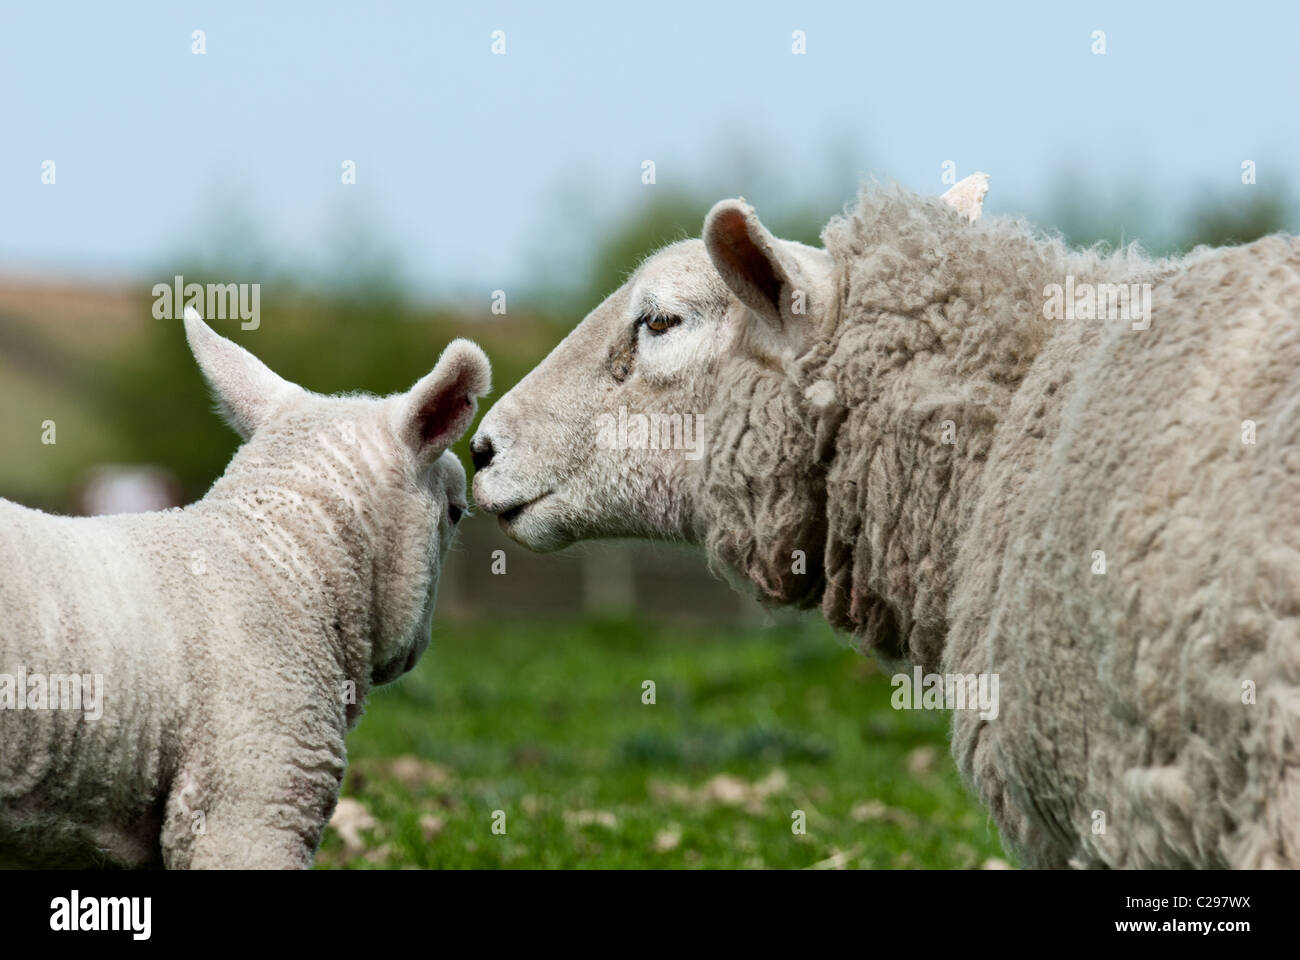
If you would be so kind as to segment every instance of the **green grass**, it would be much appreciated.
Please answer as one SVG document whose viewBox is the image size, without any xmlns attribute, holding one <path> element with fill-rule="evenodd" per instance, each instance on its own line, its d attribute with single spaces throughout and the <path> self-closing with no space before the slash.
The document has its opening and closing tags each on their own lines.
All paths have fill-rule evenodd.
<svg viewBox="0 0 1300 960">
<path fill-rule="evenodd" d="M 887 676 L 820 625 L 728 630 L 605 623 L 435 623 L 434 643 L 418 669 L 393 687 L 377 692 L 349 742 L 350 765 L 344 795 L 338 819 L 368 814 L 370 824 L 345 843 L 339 828 L 328 829 L 317 863 L 322 867 L 518 868 L 845 867 L 970 868 L 1005 856 L 992 826 L 959 782 L 947 749 L 948 713 L 892 710 Z M 656 683 L 656 703 L 642 704 L 644 680 Z M 505 834 L 493 833 L 493 811 L 504 811 Z M 804 811 L 806 833 L 793 832 L 793 812 Z"/>
</svg>

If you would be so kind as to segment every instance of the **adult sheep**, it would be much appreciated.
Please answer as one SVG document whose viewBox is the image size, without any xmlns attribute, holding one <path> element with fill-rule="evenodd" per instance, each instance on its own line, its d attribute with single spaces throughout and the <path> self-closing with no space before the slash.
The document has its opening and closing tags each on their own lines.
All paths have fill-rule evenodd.
<svg viewBox="0 0 1300 960">
<path fill-rule="evenodd" d="M 409 671 L 428 645 L 440 569 L 465 506 L 465 471 L 447 449 L 467 428 L 491 378 L 486 356 L 468 340 L 453 341 L 430 372 L 408 392 L 387 398 L 318 396 L 282 379 L 187 310 L 188 341 L 227 421 L 246 441 L 205 497 L 186 508 L 157 513 L 91 518 L 56 517 L 0 501 L 0 861 L 56 866 L 308 867 L 338 796 L 345 763 L 344 735 L 359 717 L 368 691 Z"/>
<path fill-rule="evenodd" d="M 546 552 L 585 538 L 627 535 L 702 543 L 715 566 L 738 572 L 772 603 L 820 607 L 828 620 L 883 656 L 946 675 L 999 677 L 1000 711 L 955 710 L 952 753 L 1015 853 L 1030 867 L 1300 867 L 1300 241 L 1281 236 L 1161 261 L 1135 252 L 1076 251 L 1009 218 L 978 218 L 986 181 L 978 174 L 939 199 L 874 186 L 823 231 L 824 250 L 776 239 L 742 200 L 721 201 L 708 215 L 702 236 L 655 253 L 487 414 L 473 443 L 476 499 L 518 543 Z M 669 428 L 698 415 L 704 428 L 700 444 L 676 443 Z M 1114 309 L 1112 319 L 1088 319 L 1089 295 Z"/>
</svg>

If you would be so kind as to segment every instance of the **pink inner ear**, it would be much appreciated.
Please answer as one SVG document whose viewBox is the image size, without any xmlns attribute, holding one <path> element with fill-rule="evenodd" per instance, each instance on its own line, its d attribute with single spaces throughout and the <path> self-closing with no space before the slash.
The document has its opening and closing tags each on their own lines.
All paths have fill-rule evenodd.
<svg viewBox="0 0 1300 960">
<path fill-rule="evenodd" d="M 753 241 L 749 235 L 745 215 L 739 210 L 726 210 L 720 218 L 722 246 L 721 252 L 730 269 L 753 285 L 778 312 L 780 307 L 780 283 L 767 256 Z"/>
<path fill-rule="evenodd" d="M 420 410 L 420 425 L 421 447 L 438 446 L 448 446 L 464 432 L 473 416 L 474 404 L 469 396 L 463 392 L 459 379 L 451 390 L 440 393 Z"/>
</svg>

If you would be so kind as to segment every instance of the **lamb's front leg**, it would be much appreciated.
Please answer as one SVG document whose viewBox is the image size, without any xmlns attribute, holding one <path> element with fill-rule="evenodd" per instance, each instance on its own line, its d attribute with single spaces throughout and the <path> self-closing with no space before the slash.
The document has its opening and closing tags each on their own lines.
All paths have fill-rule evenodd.
<svg viewBox="0 0 1300 960">
<path fill-rule="evenodd" d="M 182 768 L 174 780 L 168 799 L 161 841 L 165 865 L 171 869 L 310 869 L 323 829 L 335 807 L 344 772 L 343 735 L 339 731 L 336 743 L 307 745 L 280 734 L 269 743 L 245 742 L 241 751 L 232 743 L 209 762 Z"/>
</svg>

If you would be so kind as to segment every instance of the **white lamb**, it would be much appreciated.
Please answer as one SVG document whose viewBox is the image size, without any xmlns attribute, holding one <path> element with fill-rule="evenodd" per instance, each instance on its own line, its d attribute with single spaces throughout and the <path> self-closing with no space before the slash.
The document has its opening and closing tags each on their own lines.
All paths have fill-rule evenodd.
<svg viewBox="0 0 1300 960">
<path fill-rule="evenodd" d="M 1169 261 L 1073 250 L 1010 219 L 977 220 L 985 180 L 980 174 L 938 200 L 895 189 L 865 189 L 856 208 L 825 228 L 825 251 L 776 239 L 742 200 L 716 204 L 699 239 L 657 252 L 488 413 L 473 444 L 476 498 L 516 540 L 539 551 L 602 535 L 679 539 L 704 545 L 715 565 L 738 572 L 772 602 L 821 607 L 828 620 L 874 650 L 939 676 L 1000 678 L 1000 710 L 955 710 L 952 751 L 1010 844 L 1030 866 L 1300 866 L 1300 240 L 1278 236 Z M 600 439 L 614 417 L 621 431 L 616 445 Z"/>
<path fill-rule="evenodd" d="M 246 441 L 205 497 L 182 510 L 87 519 L 51 516 L 0 499 L 0 859 L 18 864 L 308 868 L 337 798 L 345 763 L 344 735 L 360 716 L 368 691 L 412 669 L 429 642 L 440 568 L 465 505 L 465 471 L 447 449 L 465 430 L 490 382 L 489 364 L 477 345 L 457 339 L 410 392 L 390 397 L 316 395 L 277 376 L 247 351 L 212 332 L 191 309 L 184 320 L 189 344 L 227 421 Z"/>
</svg>

